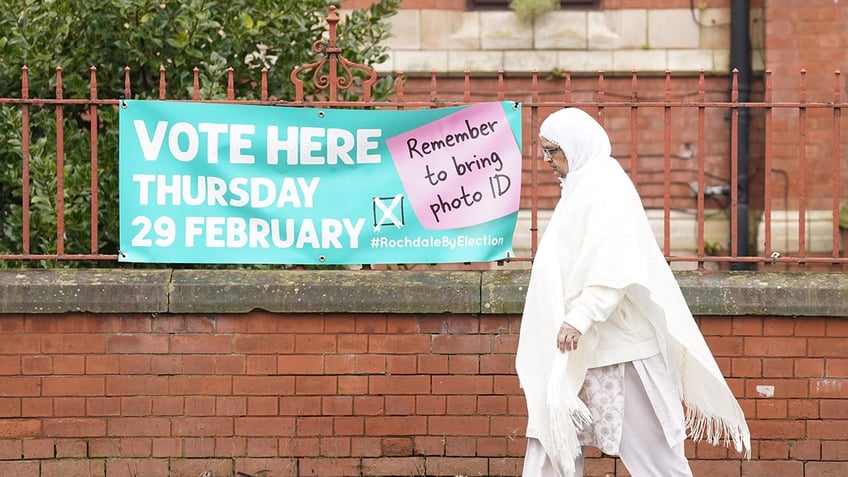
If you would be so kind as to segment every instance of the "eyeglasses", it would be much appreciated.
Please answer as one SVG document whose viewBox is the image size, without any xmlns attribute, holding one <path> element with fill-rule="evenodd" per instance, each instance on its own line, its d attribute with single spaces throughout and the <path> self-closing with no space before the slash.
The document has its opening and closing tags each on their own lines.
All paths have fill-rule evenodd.
<svg viewBox="0 0 848 477">
<path fill-rule="evenodd" d="M 559 146 L 548 147 L 544 146 L 540 146 L 540 149 L 545 157 L 546 158 L 551 158 L 555 153 L 561 149 Z"/>
</svg>

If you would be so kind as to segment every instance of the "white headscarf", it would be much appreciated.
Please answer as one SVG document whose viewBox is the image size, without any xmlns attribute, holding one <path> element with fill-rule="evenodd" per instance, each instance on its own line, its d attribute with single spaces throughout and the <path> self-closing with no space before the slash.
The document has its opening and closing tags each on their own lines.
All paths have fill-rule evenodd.
<svg viewBox="0 0 848 477">
<path fill-rule="evenodd" d="M 638 194 L 626 173 L 612 156 L 609 137 L 604 130 L 590 115 L 576 108 L 567 108 L 551 114 L 541 125 L 540 135 L 563 149 L 569 165 L 560 200 L 555 209 L 535 256 L 522 319 L 516 362 L 516 369 L 527 400 L 529 424 L 560 476 L 571 477 L 574 471 L 574 459 L 581 450 L 575 432 L 589 417 L 586 407 L 577 397 L 587 369 L 587 356 L 593 352 L 598 337 L 593 327 L 583 336 L 578 352 L 560 353 L 556 347 L 556 334 L 572 302 L 586 286 L 603 286 L 625 290 L 628 297 L 654 325 L 669 369 L 686 406 L 686 424 L 691 438 L 716 443 L 732 443 L 737 450 L 750 454 L 750 435 L 742 410 L 728 386 L 691 314 L 680 289 L 657 244 Z"/>
</svg>

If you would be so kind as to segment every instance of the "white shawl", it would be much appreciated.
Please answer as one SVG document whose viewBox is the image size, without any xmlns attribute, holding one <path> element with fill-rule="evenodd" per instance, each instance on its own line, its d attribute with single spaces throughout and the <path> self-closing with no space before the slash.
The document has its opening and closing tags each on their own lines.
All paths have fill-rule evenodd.
<svg viewBox="0 0 848 477">
<path fill-rule="evenodd" d="M 656 328 L 666 362 L 686 408 L 686 424 L 689 436 L 696 441 L 704 439 L 713 444 L 723 441 L 748 457 L 750 453 L 750 434 L 741 408 L 730 390 L 687 305 L 677 282 L 657 244 L 640 199 L 628 176 L 610 153 L 610 143 L 606 132 L 591 116 L 575 107 L 556 111 L 543 122 L 540 135 L 564 149 L 570 169 L 563 183 L 562 196 L 554 211 L 535 256 L 522 319 L 515 367 L 527 400 L 529 423 L 560 476 L 571 477 L 574 473 L 574 459 L 581 453 L 576 430 L 590 419 L 589 412 L 577 396 L 587 370 L 585 357 L 592 353 L 599 337 L 593 327 L 582 337 L 578 351 L 561 354 L 556 347 L 557 332 L 572 302 L 584 287 L 596 285 L 622 289 Z"/>
</svg>

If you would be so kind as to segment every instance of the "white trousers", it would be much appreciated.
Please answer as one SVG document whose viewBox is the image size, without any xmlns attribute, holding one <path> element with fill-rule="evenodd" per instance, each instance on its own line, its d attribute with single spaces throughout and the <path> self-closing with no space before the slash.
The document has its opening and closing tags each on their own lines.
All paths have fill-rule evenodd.
<svg viewBox="0 0 848 477">
<path fill-rule="evenodd" d="M 692 473 L 685 455 L 683 442 L 670 447 L 640 378 L 632 363 L 625 363 L 625 396 L 622 435 L 619 450 L 621 460 L 633 477 L 691 477 Z M 527 451 L 525 457 L 522 477 L 558 477 L 540 442 L 533 438 L 528 438 Z M 583 459 L 582 455 L 576 460 L 576 477 L 583 477 Z"/>
</svg>

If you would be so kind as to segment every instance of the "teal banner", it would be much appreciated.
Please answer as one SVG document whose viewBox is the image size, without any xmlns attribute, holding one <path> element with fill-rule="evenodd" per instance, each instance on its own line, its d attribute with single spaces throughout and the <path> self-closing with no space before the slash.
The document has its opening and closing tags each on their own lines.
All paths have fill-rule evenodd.
<svg viewBox="0 0 848 477">
<path fill-rule="evenodd" d="M 459 107 L 404 111 L 355 110 L 133 100 L 120 103 L 120 262 L 223 264 L 395 264 L 485 262 L 513 257 L 512 243 L 521 192 L 521 108 L 518 102 L 491 102 Z"/>
</svg>

